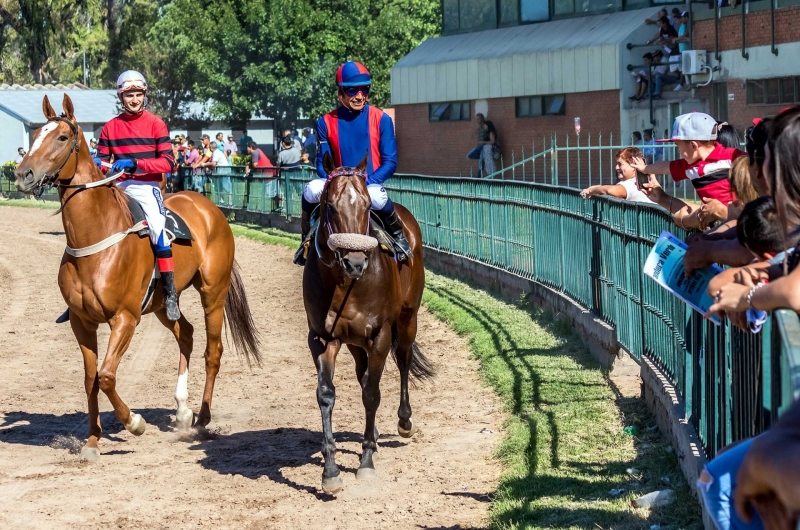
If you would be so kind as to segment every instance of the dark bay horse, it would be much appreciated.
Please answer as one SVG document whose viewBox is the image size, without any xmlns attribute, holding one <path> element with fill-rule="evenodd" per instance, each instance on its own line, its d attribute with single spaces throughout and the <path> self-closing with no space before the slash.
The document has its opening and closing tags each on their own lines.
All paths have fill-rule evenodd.
<svg viewBox="0 0 800 530">
<path fill-rule="evenodd" d="M 70 323 L 83 355 L 89 416 L 88 440 L 80 453 L 83 459 L 93 460 L 99 457 L 98 442 L 102 434 L 98 405 L 98 391 L 102 390 L 111 402 L 118 420 L 133 434 L 141 436 L 147 425 L 140 415 L 132 412 L 116 391 L 117 369 L 143 313 L 141 305 L 153 273 L 154 257 L 149 238 L 130 234 L 109 248 L 84 257 L 75 257 L 65 252 L 60 265 L 58 283 L 63 297 L 69 307 Z M 194 239 L 190 244 L 174 244 L 175 286 L 179 293 L 191 284 L 199 293 L 204 311 L 207 343 L 205 350 L 206 381 L 200 411 L 196 418 L 188 404 L 188 366 L 193 347 L 193 327 L 183 315 L 175 322 L 167 320 L 160 287 L 144 312 L 152 312 L 174 334 L 180 348 L 179 373 L 175 394 L 178 426 L 203 428 L 210 422 L 212 395 L 223 349 L 221 338 L 223 319 L 227 320 L 236 350 L 256 362 L 260 362 L 259 341 L 234 259 L 234 237 L 225 216 L 211 201 L 192 191 L 166 197 L 165 206 L 186 220 Z M 67 246 L 74 248 L 88 247 L 131 228 L 132 220 L 124 193 L 106 180 L 93 161 L 82 131 L 77 124 L 71 99 L 65 94 L 63 102 L 64 115 L 57 116 L 45 95 L 42 108 L 48 122 L 36 132 L 32 146 L 16 170 L 17 186 L 32 192 L 50 184 L 58 187 Z M 107 351 L 98 373 L 97 327 L 107 323 L 111 329 Z"/>
<path fill-rule="evenodd" d="M 362 399 L 366 414 L 362 457 L 357 478 L 374 476 L 373 454 L 377 449 L 378 432 L 374 422 L 381 397 L 379 385 L 387 357 L 393 351 L 401 376 L 401 388 L 398 429 L 400 436 L 411 437 L 418 431 L 412 422 L 408 388 L 409 373 L 418 378 L 433 377 L 432 368 L 415 343 L 418 313 L 424 286 L 421 230 L 413 217 L 403 206 L 395 205 L 412 250 L 412 258 L 398 264 L 393 257 L 376 248 L 377 242 L 369 236 L 370 200 L 365 181 L 366 158 L 357 168 L 335 168 L 331 157 L 326 154 L 323 163 L 329 177 L 320 199 L 319 227 L 304 271 L 303 284 L 304 302 L 309 325 L 308 343 L 318 372 L 317 399 L 321 410 L 324 439 L 322 451 L 325 460 L 322 481 L 323 490 L 328 493 L 337 493 L 344 485 L 335 458 L 336 449 L 332 429 L 332 413 L 335 401 L 334 373 L 336 357 L 342 345 L 347 345 L 355 360 L 357 377 L 362 389 Z"/>
</svg>

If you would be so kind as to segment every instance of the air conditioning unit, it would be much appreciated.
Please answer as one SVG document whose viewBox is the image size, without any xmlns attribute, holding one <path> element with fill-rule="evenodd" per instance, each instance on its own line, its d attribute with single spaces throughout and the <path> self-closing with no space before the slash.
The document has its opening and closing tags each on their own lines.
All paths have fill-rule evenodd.
<svg viewBox="0 0 800 530">
<path fill-rule="evenodd" d="M 682 52 L 681 69 L 684 75 L 698 74 L 703 73 L 703 70 L 708 68 L 706 51 L 702 50 L 687 50 Z"/>
</svg>

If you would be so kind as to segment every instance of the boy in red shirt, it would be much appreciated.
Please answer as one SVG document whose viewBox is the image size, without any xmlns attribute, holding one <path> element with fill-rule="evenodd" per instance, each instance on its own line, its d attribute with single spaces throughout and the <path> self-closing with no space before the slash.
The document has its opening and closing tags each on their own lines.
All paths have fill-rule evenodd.
<svg viewBox="0 0 800 530">
<path fill-rule="evenodd" d="M 689 179 L 701 199 L 716 199 L 726 206 L 734 199 L 728 179 L 729 172 L 734 160 L 747 153 L 735 148 L 727 148 L 716 142 L 719 124 L 708 114 L 693 112 L 676 117 L 673 127 L 671 138 L 658 142 L 674 142 L 681 159 L 670 161 L 659 161 L 647 166 L 642 159 L 636 159 L 630 164 L 636 169 L 647 174 L 670 174 L 675 182 Z M 670 201 L 669 195 L 662 193 L 650 198 L 669 210 L 670 205 L 661 203 Z"/>
</svg>

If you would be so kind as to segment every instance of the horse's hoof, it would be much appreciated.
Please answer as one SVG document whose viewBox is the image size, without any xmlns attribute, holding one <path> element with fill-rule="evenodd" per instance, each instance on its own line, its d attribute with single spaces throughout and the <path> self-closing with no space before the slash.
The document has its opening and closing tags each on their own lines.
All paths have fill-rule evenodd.
<svg viewBox="0 0 800 530">
<path fill-rule="evenodd" d="M 100 452 L 98 448 L 94 447 L 90 447 L 84 446 L 81 451 L 80 455 L 80 459 L 84 461 L 97 461 L 100 457 Z"/>
<path fill-rule="evenodd" d="M 343 487 L 343 480 L 340 474 L 334 477 L 323 477 L 322 482 L 322 490 L 327 494 L 333 495 L 341 491 Z"/>
<path fill-rule="evenodd" d="M 191 409 L 187 408 L 182 412 L 176 412 L 176 421 L 178 430 L 184 431 L 189 430 L 192 426 L 194 415 Z"/>
<path fill-rule="evenodd" d="M 406 430 L 398 422 L 398 432 L 401 437 L 406 438 L 410 438 L 417 433 L 419 429 L 414 424 L 413 419 L 408 419 L 411 424 L 410 429 Z"/>
<path fill-rule="evenodd" d="M 359 468 L 357 471 L 356 478 L 359 480 L 367 480 L 375 477 L 378 474 L 374 468 Z"/>
<path fill-rule="evenodd" d="M 128 431 L 137 436 L 144 434 L 147 425 L 145 421 L 140 414 L 134 413 L 131 417 L 131 422 L 125 426 Z"/>
</svg>

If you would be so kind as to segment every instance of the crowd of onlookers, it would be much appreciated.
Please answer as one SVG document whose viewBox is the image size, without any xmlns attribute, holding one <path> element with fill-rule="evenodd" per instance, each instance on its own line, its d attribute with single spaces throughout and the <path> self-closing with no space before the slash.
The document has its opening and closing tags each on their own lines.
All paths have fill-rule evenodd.
<svg viewBox="0 0 800 530">
<path fill-rule="evenodd" d="M 695 229 L 687 239 L 688 248 L 683 263 L 688 274 L 715 263 L 730 267 L 712 279 L 707 290 L 714 302 L 706 316 L 726 318 L 747 333 L 758 333 L 769 311 L 782 308 L 800 312 L 800 251 L 794 251 L 800 237 L 800 105 L 762 119 L 755 119 L 745 133 L 744 144 L 734 128 L 703 113 L 689 113 L 676 118 L 670 138 L 662 141 L 675 144 L 675 160 L 649 158 L 642 146 L 633 146 L 617 152 L 617 184 L 587 188 L 581 192 L 584 198 L 605 194 L 632 201 L 653 202 L 665 208 L 679 227 Z M 707 465 L 698 484 L 705 506 L 719 529 L 796 528 L 800 511 L 800 403 L 796 401 L 773 427 L 759 436 L 728 447 Z M 701 202 L 684 201 L 665 192 L 655 175 L 670 175 L 674 181 L 690 180 Z"/>
<path fill-rule="evenodd" d="M 167 176 L 169 191 L 178 191 L 185 188 L 205 193 L 205 187 L 209 182 L 207 177 L 211 175 L 222 175 L 221 186 L 229 192 L 230 178 L 225 175 L 231 175 L 231 166 L 245 166 L 245 174 L 256 174 L 264 176 L 276 176 L 279 169 L 297 168 L 315 163 L 317 147 L 315 133 L 309 128 L 303 129 L 302 135 L 294 127 L 285 130 L 274 147 L 275 153 L 271 159 L 248 134 L 246 128 L 237 142 L 231 133 L 226 138 L 222 132 L 217 133 L 213 140 L 208 134 L 203 134 L 198 143 L 184 134 L 177 134 L 172 141 L 173 156 L 178 168 L 191 168 L 192 178 L 187 188 L 181 180 L 181 172 L 177 171 Z"/>
<path fill-rule="evenodd" d="M 691 88 L 681 70 L 681 53 L 688 49 L 690 33 L 688 29 L 689 19 L 689 11 L 681 11 L 677 8 L 673 8 L 671 17 L 665 9 L 661 9 L 656 20 L 646 19 L 647 24 L 658 25 L 658 29 L 655 35 L 645 44 L 660 46 L 657 51 L 644 53 L 643 57 L 645 68 L 631 72 L 636 81 L 636 87 L 633 95 L 628 98 L 635 101 L 648 98 L 657 99 L 661 98 L 663 88 L 667 85 L 674 85 L 673 91 L 678 91 Z"/>
</svg>

